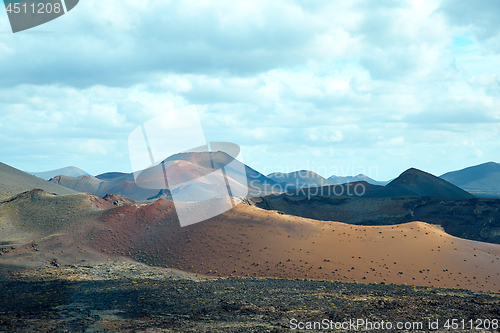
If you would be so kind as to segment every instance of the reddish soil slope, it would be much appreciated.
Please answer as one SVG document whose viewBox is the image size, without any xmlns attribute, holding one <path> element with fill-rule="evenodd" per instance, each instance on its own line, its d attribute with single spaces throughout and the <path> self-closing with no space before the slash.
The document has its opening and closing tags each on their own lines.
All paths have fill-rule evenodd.
<svg viewBox="0 0 500 333">
<path fill-rule="evenodd" d="M 121 207 L 108 212 L 102 229 L 93 233 L 88 245 L 112 255 L 127 255 L 137 260 L 153 265 L 171 267 L 209 276 L 246 276 L 304 278 L 348 281 L 406 284 L 500 291 L 500 246 L 461 239 L 449 235 L 436 226 L 421 222 L 414 222 L 396 226 L 365 227 L 333 222 L 323 222 L 279 214 L 273 211 L 261 210 L 252 206 L 240 205 L 235 209 L 208 221 L 184 228 L 178 225 L 172 203 L 165 199 L 149 205 Z"/>
<path fill-rule="evenodd" d="M 183 228 L 179 226 L 173 202 L 163 199 L 150 204 L 134 204 L 116 207 L 115 201 L 124 201 L 117 197 L 109 202 L 91 195 L 82 194 L 57 196 L 38 191 L 31 191 L 0 203 L 0 268 L 10 265 L 29 266 L 71 264 L 126 256 L 151 265 L 168 267 L 208 276 L 247 276 L 321 279 L 348 282 L 404 283 L 427 286 L 451 287 L 500 292 L 500 245 L 477 242 L 452 237 L 436 226 L 421 222 L 414 222 L 401 225 L 365 227 L 296 217 L 241 204 L 234 209 L 207 221 Z"/>
</svg>

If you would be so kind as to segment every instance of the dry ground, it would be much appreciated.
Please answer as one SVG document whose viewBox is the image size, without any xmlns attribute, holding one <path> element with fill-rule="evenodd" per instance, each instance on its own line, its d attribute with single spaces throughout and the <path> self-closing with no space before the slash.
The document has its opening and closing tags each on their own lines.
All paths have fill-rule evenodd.
<svg viewBox="0 0 500 333">
<path fill-rule="evenodd" d="M 29 270 L 0 275 L 0 332 L 223 332 L 282 332 L 291 331 L 294 322 L 317 322 L 327 319 L 334 323 L 360 319 L 376 322 L 409 323 L 411 332 L 428 332 L 428 321 L 438 322 L 438 328 L 432 332 L 451 332 L 444 327 L 447 319 L 463 319 L 467 326 L 472 319 L 475 326 L 479 323 L 478 319 L 498 319 L 500 315 L 500 294 L 476 293 L 464 290 L 405 286 L 346 283 L 306 280 L 239 278 L 200 279 L 171 270 L 150 268 L 128 261 L 114 261 L 89 265 L 79 265 L 57 269 Z M 467 327 L 452 332 L 477 331 Z M 308 330 L 308 332 L 323 332 L 326 330 Z M 489 321 L 490 331 L 495 331 Z"/>
</svg>

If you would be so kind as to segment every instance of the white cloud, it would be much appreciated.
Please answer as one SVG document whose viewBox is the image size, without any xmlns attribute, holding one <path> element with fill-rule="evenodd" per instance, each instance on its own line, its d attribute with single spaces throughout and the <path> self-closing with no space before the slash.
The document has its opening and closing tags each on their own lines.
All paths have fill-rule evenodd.
<svg viewBox="0 0 500 333">
<path fill-rule="evenodd" d="M 388 141 L 388 145 L 393 146 L 401 146 L 405 144 L 405 141 L 403 137 L 395 137 L 397 138 L 393 138 Z"/>
<path fill-rule="evenodd" d="M 342 133 L 343 132 L 336 130 L 333 134 L 322 137 L 328 142 L 337 142 L 342 141 L 344 137 Z"/>
<path fill-rule="evenodd" d="M 475 143 L 474 140 L 470 141 L 470 142 L 466 140 L 463 140 L 463 145 L 467 147 L 475 147 Z"/>
<path fill-rule="evenodd" d="M 89 139 L 79 145 L 79 149 L 83 151 L 83 153 L 90 154 L 95 154 L 106 155 L 108 152 L 106 148 L 105 147 L 105 142 L 101 140 L 91 139 Z"/>
</svg>

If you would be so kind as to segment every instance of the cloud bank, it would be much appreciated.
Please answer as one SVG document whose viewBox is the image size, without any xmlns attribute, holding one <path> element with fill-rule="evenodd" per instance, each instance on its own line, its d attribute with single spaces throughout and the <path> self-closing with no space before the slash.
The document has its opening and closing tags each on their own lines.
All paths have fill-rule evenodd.
<svg viewBox="0 0 500 333">
<path fill-rule="evenodd" d="M 3 161 L 25 170 L 40 171 L 75 165 L 93 174 L 114 170 L 130 171 L 126 138 L 132 129 L 166 110 L 197 104 L 208 141 L 232 141 L 242 146 L 245 162 L 261 171 L 310 168 L 328 177 L 330 170 L 348 170 L 349 174 L 371 169 L 373 178 L 388 180 L 412 165 L 436 174 L 495 159 L 499 138 L 500 30 L 498 1 L 483 1 L 479 4 L 463 1 L 314 1 L 221 1 L 216 3 L 197 1 L 86 0 L 67 15 L 23 34 L 0 33 L 0 151 Z M 0 31 L 9 31 L 7 16 L 0 14 Z"/>
</svg>

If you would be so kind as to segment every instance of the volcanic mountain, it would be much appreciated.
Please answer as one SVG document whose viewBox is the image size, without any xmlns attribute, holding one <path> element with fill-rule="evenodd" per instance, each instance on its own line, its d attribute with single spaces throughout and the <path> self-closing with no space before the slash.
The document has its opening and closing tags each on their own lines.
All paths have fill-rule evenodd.
<svg viewBox="0 0 500 333">
<path fill-rule="evenodd" d="M 26 172 L 28 173 L 48 181 L 49 180 L 54 177 L 60 175 L 72 177 L 89 176 L 91 175 L 77 167 L 71 166 L 67 167 L 49 171 L 43 172 Z"/>
<path fill-rule="evenodd" d="M 261 209 L 244 203 L 218 217 L 184 228 L 180 227 L 173 202 L 163 199 L 147 204 L 131 204 L 118 207 L 112 203 L 88 194 L 56 196 L 39 191 L 30 191 L 0 202 L 0 225 L 5 231 L 0 238 L 0 267 L 11 264 L 30 267 L 71 264 L 108 258 L 128 257 L 150 265 L 181 269 L 188 272 L 213 277 L 238 276 L 322 279 L 328 280 L 407 284 L 499 291 L 500 281 L 500 246 L 455 238 L 445 233 L 438 227 L 421 222 L 392 226 L 355 226 L 336 222 L 312 220 Z"/>
<path fill-rule="evenodd" d="M 443 175 L 439 177 L 479 197 L 496 197 L 500 198 L 500 164 L 493 162 L 486 163 L 443 174 Z"/>
<path fill-rule="evenodd" d="M 166 191 L 175 195 L 178 200 L 200 200 L 217 195 L 226 191 L 224 175 L 231 185 L 232 196 L 259 196 L 272 193 L 272 185 L 277 183 L 223 152 L 197 152 L 181 153 L 170 156 L 161 163 L 151 167 L 136 174 L 136 180 L 134 174 L 114 173 L 107 173 L 94 177 L 86 176 L 74 178 L 62 176 L 54 177 L 50 182 L 73 189 L 80 192 L 89 193 L 102 197 L 106 194 L 118 194 L 126 196 L 135 201 L 143 202 L 160 197 L 171 198 L 164 195 Z M 164 175 L 168 175 L 168 185 L 165 180 Z"/>
<path fill-rule="evenodd" d="M 267 175 L 267 177 L 282 185 L 283 188 L 297 189 L 302 188 L 316 187 L 320 187 L 335 184 L 315 173 L 311 171 L 303 170 L 294 172 L 288 173 L 275 172 Z"/>
<path fill-rule="evenodd" d="M 51 193 L 62 194 L 67 194 L 76 193 L 75 191 L 49 182 L 2 163 L 0 163 L 0 198 L 13 195 L 36 188 L 44 190 Z"/>
<path fill-rule="evenodd" d="M 447 198 L 473 198 L 473 195 L 446 181 L 433 175 L 414 168 L 410 168 L 404 172 L 385 187 L 400 191 L 403 193 L 406 191 L 412 192 L 416 195 L 421 196 Z"/>
</svg>

